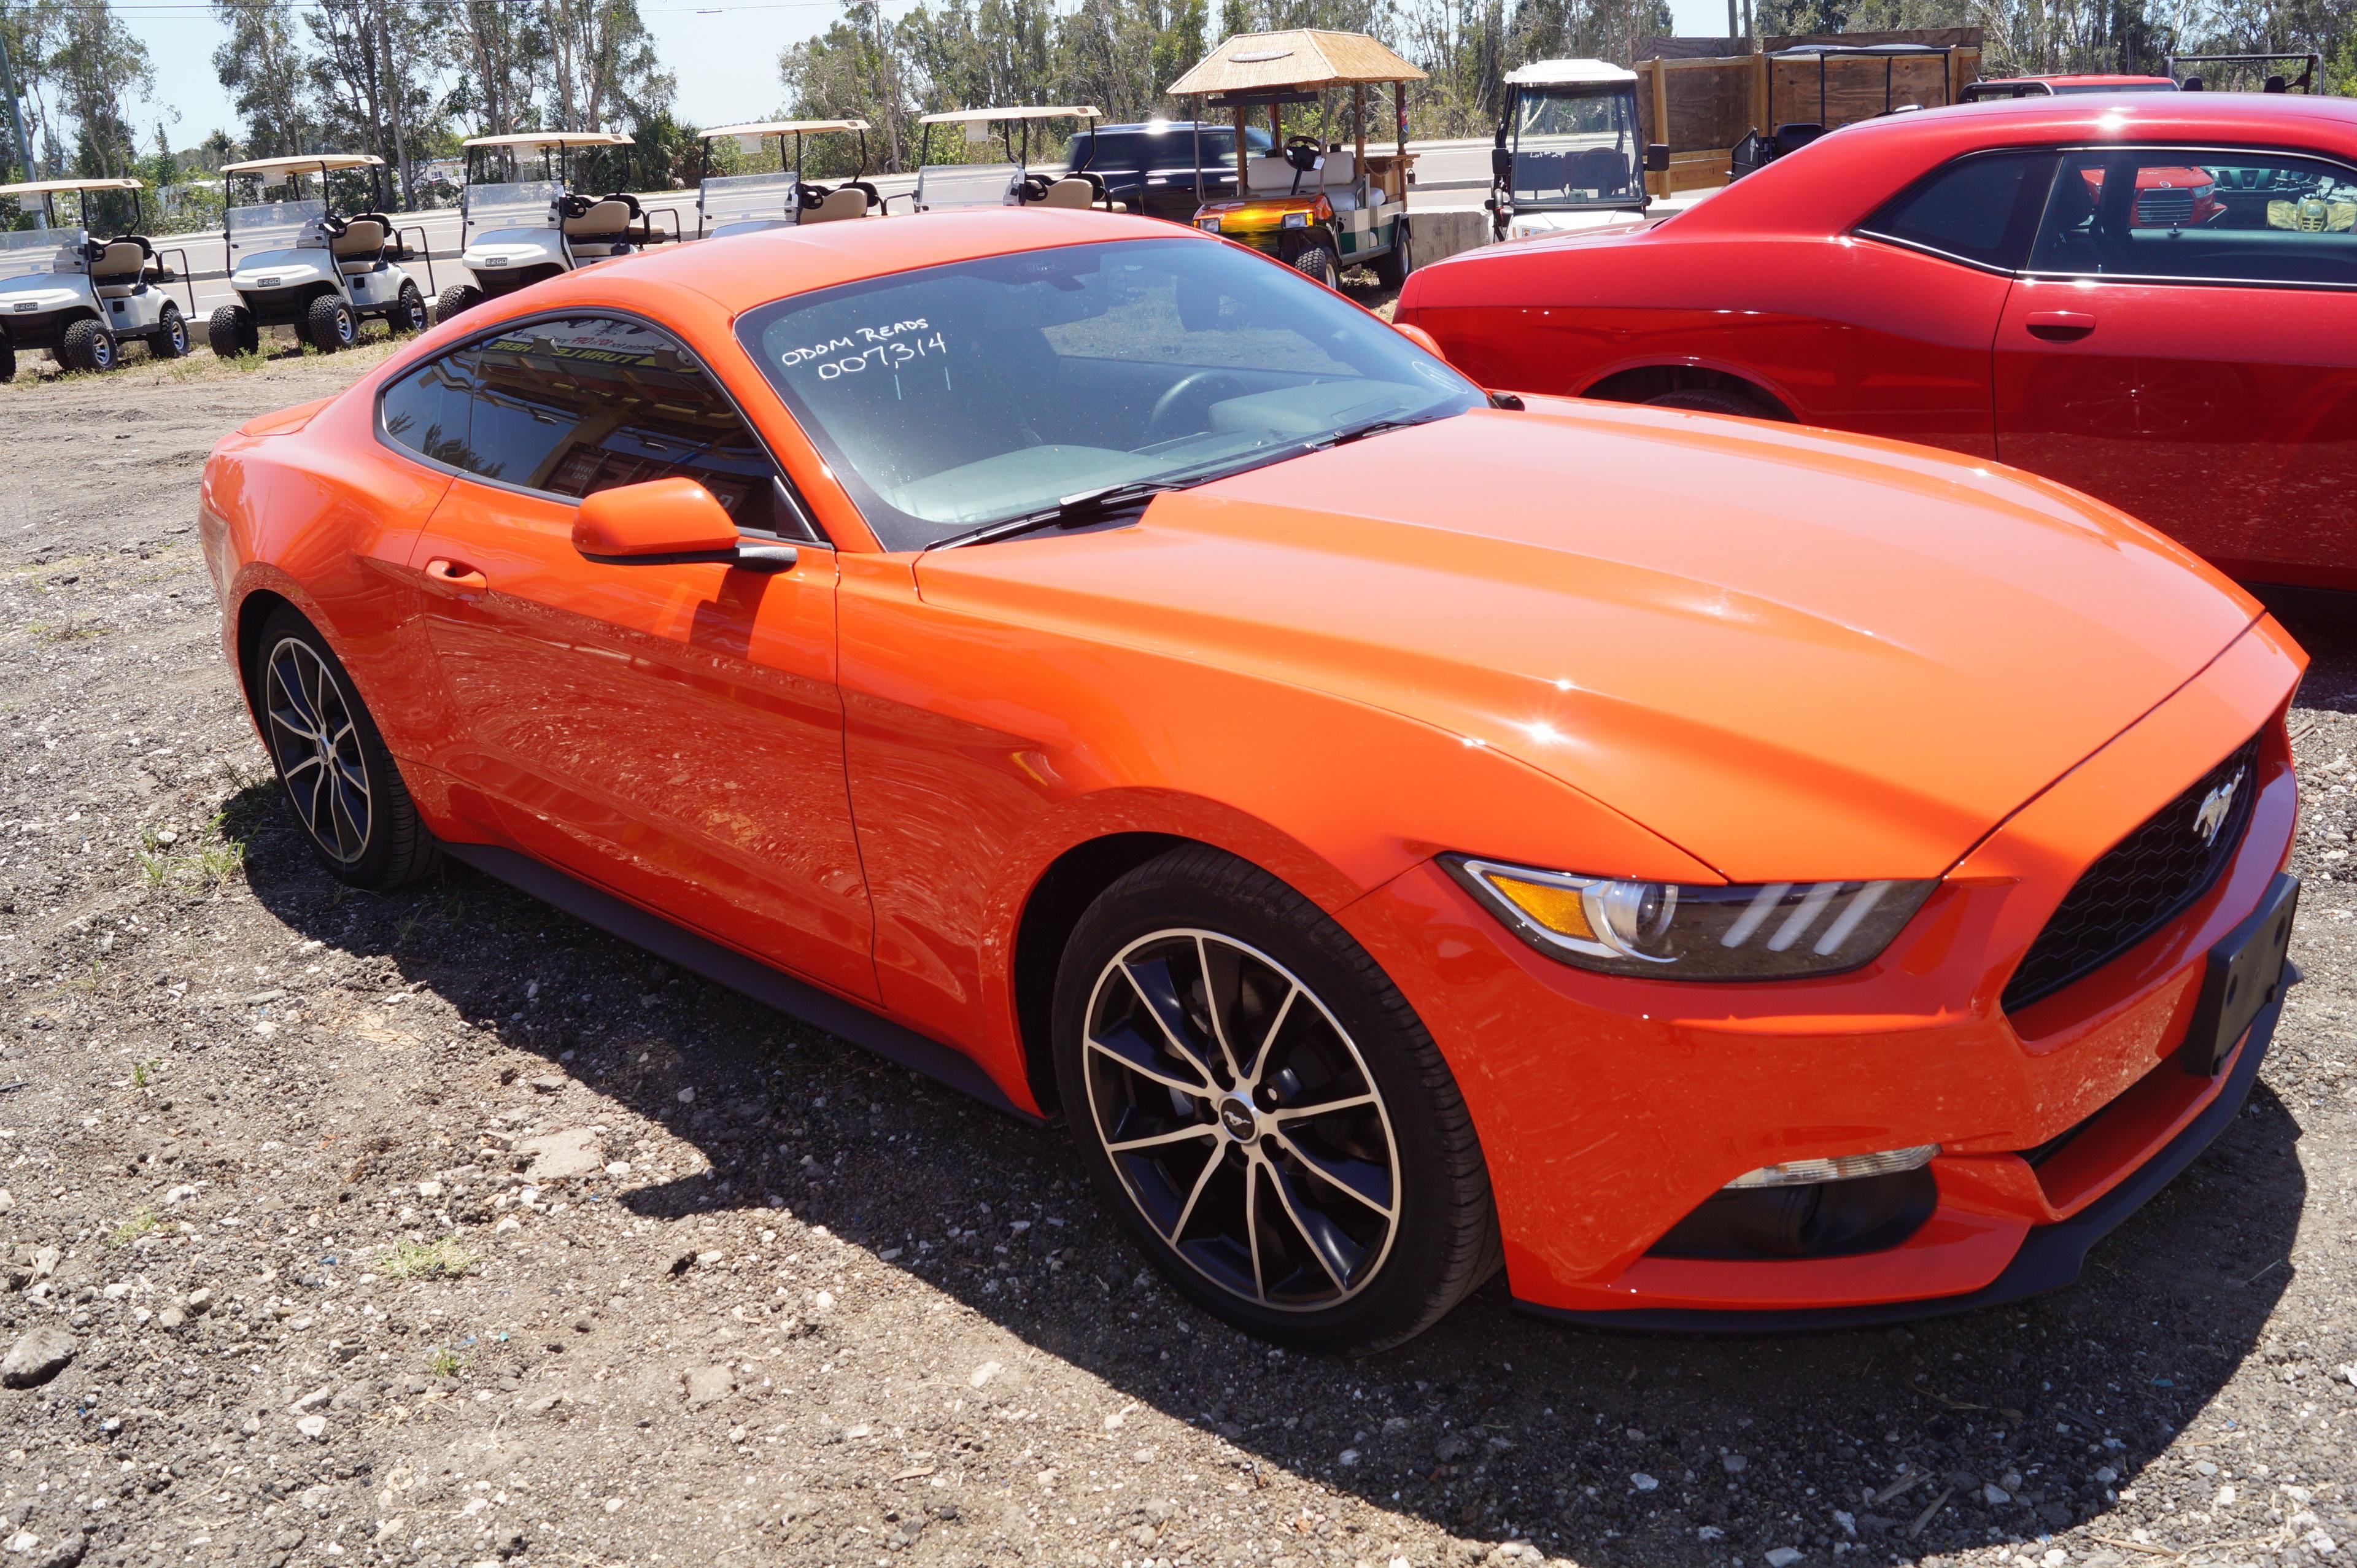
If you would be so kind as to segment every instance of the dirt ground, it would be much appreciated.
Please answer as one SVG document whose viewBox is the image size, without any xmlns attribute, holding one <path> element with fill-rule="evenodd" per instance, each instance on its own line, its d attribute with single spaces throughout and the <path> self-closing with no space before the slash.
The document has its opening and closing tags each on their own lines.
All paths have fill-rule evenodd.
<svg viewBox="0 0 2357 1568">
<path fill-rule="evenodd" d="M 2294 619 L 2317 659 L 2295 721 L 2307 794 L 2298 986 L 2248 1109 L 2201 1160 L 2098 1251 L 2079 1286 L 2020 1307 L 1878 1332 L 1705 1340 L 1566 1330 L 1512 1315 L 1500 1281 L 1400 1353 L 1351 1364 L 1275 1353 L 1194 1312 L 1146 1273 L 1055 1133 L 1027 1129 L 645 956 L 462 869 L 398 897 L 352 894 L 314 868 L 276 797 L 218 650 L 217 614 L 192 532 L 200 458 L 243 417 L 333 391 L 380 349 L 237 369 L 204 358 L 0 391 L 0 1348 L 70 1342 L 63 1370 L 0 1397 L 0 1564 L 569 1563 L 1437 1565 L 1565 1560 L 1608 1568 L 2029 1561 L 2038 1567 L 2322 1562 L 2357 1532 L 2357 1347 L 2349 1293 L 2357 1123 L 2347 1062 L 2357 983 L 2348 882 L 2357 637 L 2329 619 Z"/>
</svg>

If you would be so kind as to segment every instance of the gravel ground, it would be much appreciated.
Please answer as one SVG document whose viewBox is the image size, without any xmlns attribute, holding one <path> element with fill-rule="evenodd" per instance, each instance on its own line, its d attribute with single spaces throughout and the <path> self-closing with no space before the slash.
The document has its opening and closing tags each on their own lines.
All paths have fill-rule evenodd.
<svg viewBox="0 0 2357 1568">
<path fill-rule="evenodd" d="M 199 459 L 234 422 L 338 387 L 368 350 L 237 370 L 205 359 L 0 390 L 10 457 L 0 509 L 0 1563 L 652 1563 L 1462 1564 L 1561 1559 L 1602 1565 L 1958 1562 L 2093 1565 L 2323 1561 L 2357 1530 L 2349 1283 L 2353 1119 L 2346 1049 L 2357 985 L 2347 884 L 2357 639 L 2328 619 L 2296 622 L 2319 659 L 2295 721 L 2309 798 L 2298 988 L 2250 1107 L 2198 1164 L 2097 1251 L 2081 1285 L 2020 1308 L 1877 1332 L 1713 1341 L 1569 1331 L 1513 1316 L 1497 1283 L 1404 1352 L 1353 1365 L 1274 1353 L 1192 1311 L 1145 1273 L 1055 1133 L 1025 1129 L 463 872 L 395 897 L 351 893 L 315 870 L 279 804 L 217 648 L 216 613 L 191 530 Z"/>
</svg>

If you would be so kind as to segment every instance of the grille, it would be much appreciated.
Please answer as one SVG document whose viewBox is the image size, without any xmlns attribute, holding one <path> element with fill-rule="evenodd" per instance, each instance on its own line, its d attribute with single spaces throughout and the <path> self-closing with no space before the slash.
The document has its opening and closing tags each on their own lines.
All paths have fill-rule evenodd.
<svg viewBox="0 0 2357 1568">
<path fill-rule="evenodd" d="M 2002 1005 L 2009 1014 L 2052 994 L 2103 966 L 2159 929 L 2207 891 L 2231 859 L 2250 820 L 2260 738 L 2255 736 L 2098 859 L 2077 880 L 2024 959 L 2002 995 Z M 2217 812 L 2216 794 L 2233 785 L 2214 836 L 2205 837 L 2201 830 L 2204 811 Z"/>
<path fill-rule="evenodd" d="M 2135 225 L 2141 227 L 2181 227 L 2190 221 L 2194 202 L 2191 189 L 2173 188 L 2153 188 L 2138 192 L 2135 201 Z"/>
</svg>

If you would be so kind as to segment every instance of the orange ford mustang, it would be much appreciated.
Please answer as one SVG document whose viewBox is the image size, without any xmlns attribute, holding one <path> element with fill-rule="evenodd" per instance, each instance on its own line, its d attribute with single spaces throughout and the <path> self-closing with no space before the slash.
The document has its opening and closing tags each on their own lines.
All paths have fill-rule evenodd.
<svg viewBox="0 0 2357 1568">
<path fill-rule="evenodd" d="M 1851 1321 L 2009 1299 L 2074 1278 L 2086 1248 L 2193 1156 L 2244 1097 L 2279 1008 L 2296 793 L 2282 720 L 2303 656 L 2252 601 L 2171 542 L 2098 503 L 2033 478 L 1894 444 L 1666 411 L 1488 397 L 1408 338 L 1288 269 L 1221 240 L 1108 214 L 1009 210 L 729 238 L 580 271 L 472 312 L 407 348 L 339 397 L 250 424 L 210 457 L 200 520 L 232 661 L 294 807 L 330 871 L 366 887 L 400 884 L 446 854 L 1027 1116 L 1061 1113 L 1103 1194 L 1165 1274 L 1209 1309 L 1273 1339 L 1365 1350 L 1418 1332 L 1500 1266 L 1529 1309 L 1642 1325 Z"/>
</svg>

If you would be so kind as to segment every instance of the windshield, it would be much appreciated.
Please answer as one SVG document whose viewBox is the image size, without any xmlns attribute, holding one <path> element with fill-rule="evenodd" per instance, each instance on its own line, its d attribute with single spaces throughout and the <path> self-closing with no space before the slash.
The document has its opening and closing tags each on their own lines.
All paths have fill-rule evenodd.
<svg viewBox="0 0 2357 1568">
<path fill-rule="evenodd" d="M 985 524 L 1027 515 L 1090 489 L 1144 481 L 1190 483 L 1254 465 L 1381 421 L 1448 416 L 1483 404 L 1478 388 L 1365 312 L 1286 266 L 1218 242 L 1178 238 L 1079 245 L 939 265 L 788 298 L 747 314 L 738 336 L 889 550 L 917 549 Z"/>
<path fill-rule="evenodd" d="M 1642 149 L 1639 143 L 1633 85 L 1609 88 L 1516 89 L 1512 106 L 1513 156 L 1512 200 L 1520 208 L 1629 203 L 1641 190 Z"/>
<path fill-rule="evenodd" d="M 2179 91 L 2174 81 L 2150 81 L 2152 82 L 2055 84 L 2051 90 L 2054 93 L 2066 95 L 2131 92 L 2163 92 Z"/>
<path fill-rule="evenodd" d="M 1181 124 L 1157 131 L 1083 133 L 1070 139 L 1065 151 L 1066 167 L 1125 172 L 1141 169 L 1193 171 L 1196 144 L 1195 134 Z M 1201 166 L 1209 170 L 1232 169 L 1234 162 L 1234 134 L 1232 128 L 1205 128 L 1200 133 Z M 1268 133 L 1257 127 L 1246 128 L 1246 147 L 1255 156 L 1272 152 L 1275 146 Z"/>
</svg>

